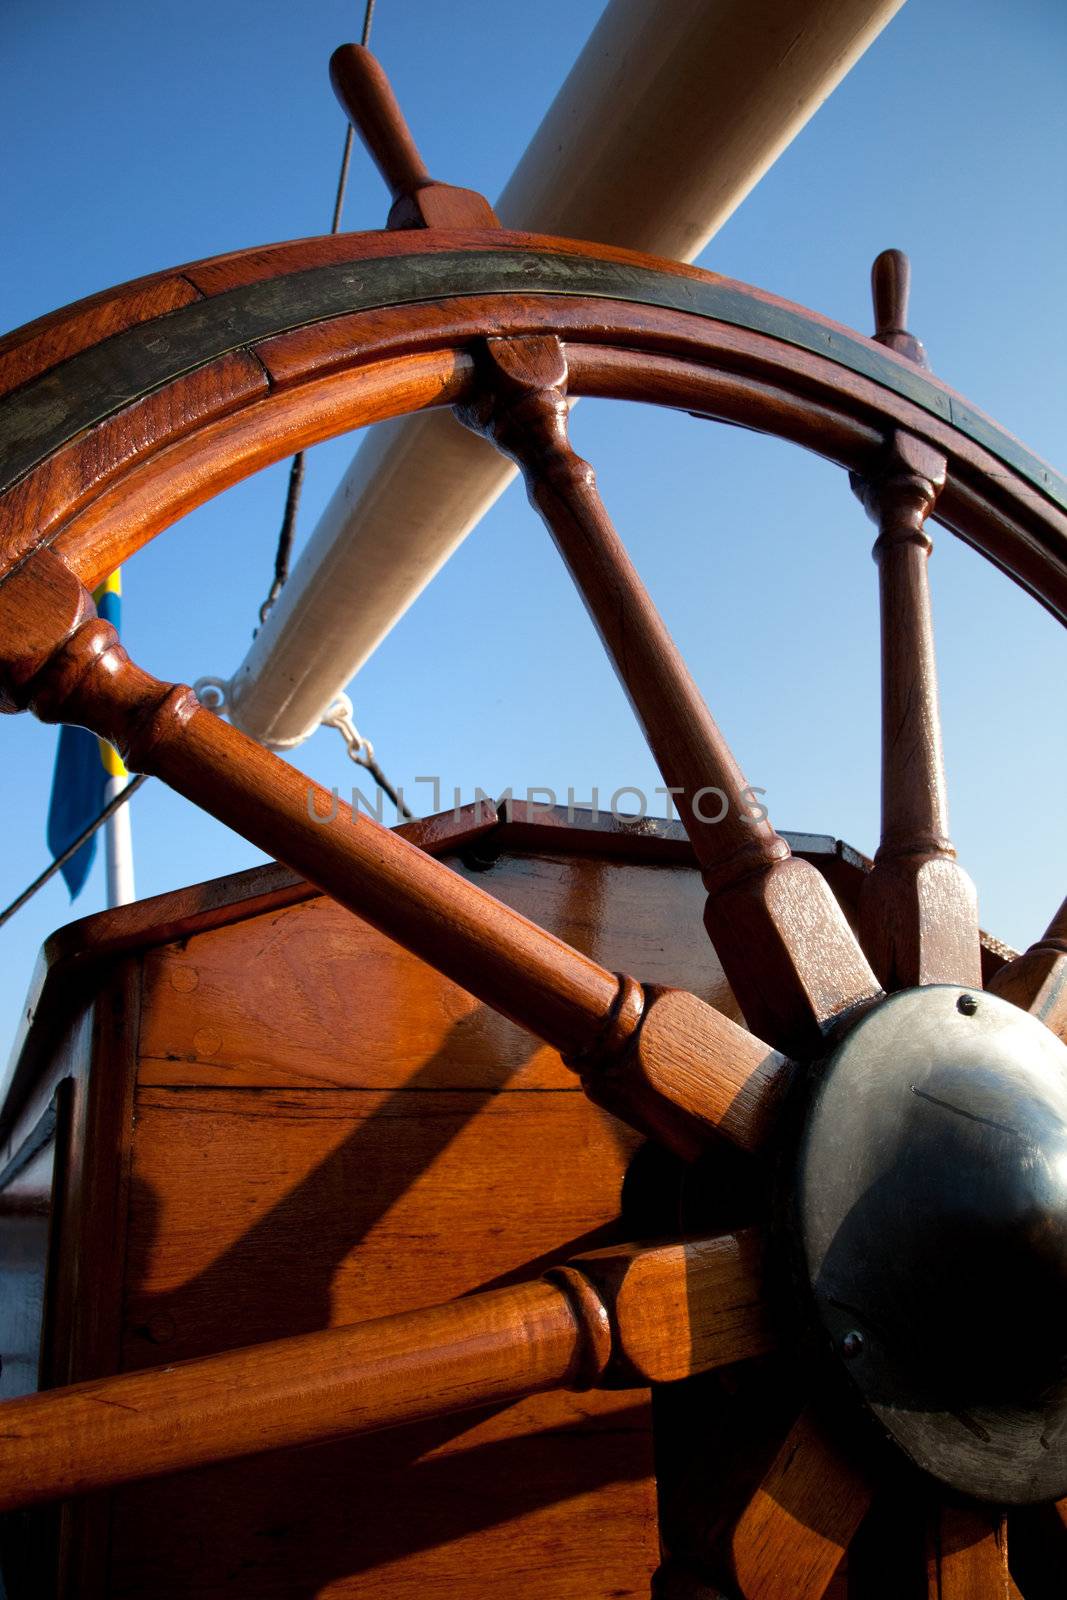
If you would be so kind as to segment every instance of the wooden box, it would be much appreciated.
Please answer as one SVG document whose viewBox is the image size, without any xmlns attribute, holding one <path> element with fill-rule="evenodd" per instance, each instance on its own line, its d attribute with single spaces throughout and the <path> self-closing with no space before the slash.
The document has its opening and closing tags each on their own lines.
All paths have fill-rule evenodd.
<svg viewBox="0 0 1067 1600">
<path fill-rule="evenodd" d="M 47 945 L 0 1115 L 0 1335 L 5 1395 L 410 1309 L 539 1274 L 548 1264 L 635 1232 L 619 1219 L 622 1182 L 639 1140 L 588 1102 L 559 1058 L 281 867 L 272 865 L 86 919 L 61 931 Z M 554 1394 L 325 1447 L 283 1452 L 143 1483 L 47 1512 L 10 1517 L 4 1539 L 8 1596 L 154 1600 L 393 1600 L 453 1596 L 545 1600 L 646 1596 L 659 1558 L 650 1404 L 646 1392 Z M 608 967 L 691 990 L 738 1015 L 703 929 L 701 879 L 677 824 L 629 824 L 513 808 L 508 816 L 445 816 L 405 828 L 417 842 Z M 851 903 L 863 862 L 830 839 L 793 839 Z"/>
</svg>

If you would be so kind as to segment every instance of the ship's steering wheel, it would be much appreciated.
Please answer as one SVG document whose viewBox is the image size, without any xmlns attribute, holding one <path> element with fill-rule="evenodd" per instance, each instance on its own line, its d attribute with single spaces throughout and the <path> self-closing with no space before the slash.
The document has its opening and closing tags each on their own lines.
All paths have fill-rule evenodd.
<svg viewBox="0 0 1067 1600">
<path fill-rule="evenodd" d="M 974 893 L 948 839 L 926 567 L 931 519 L 972 546 L 1067 621 L 1067 484 L 1015 440 L 934 378 L 906 325 L 907 263 L 894 251 L 876 262 L 873 340 L 740 283 L 626 251 L 500 230 L 483 199 L 429 180 L 373 58 L 351 46 L 335 58 L 335 81 L 394 188 L 391 231 L 302 240 L 202 261 L 111 290 L 23 328 L 0 346 L 0 689 L 5 709 L 83 725 L 117 745 L 132 770 L 153 773 L 564 1055 L 595 1100 L 688 1159 L 732 1143 L 776 1191 L 768 1228 L 576 1264 L 546 1286 L 403 1319 L 406 1368 L 379 1362 L 362 1406 L 324 1422 L 341 1381 L 323 1344 L 319 1410 L 299 1438 L 320 1438 L 555 1383 L 673 1380 L 777 1346 L 804 1363 L 812 1401 L 722 1540 L 728 1582 L 748 1600 L 824 1595 L 876 1491 L 885 1450 L 917 1491 L 937 1490 L 945 1595 L 951 1545 L 967 1554 L 961 1595 L 1008 1595 L 1003 1508 L 1067 1496 L 1067 906 L 1029 953 L 983 972 Z M 324 827 L 310 818 L 307 780 L 200 705 L 190 689 L 159 682 L 133 664 L 92 605 L 91 589 L 161 530 L 242 477 L 294 451 L 373 421 L 443 405 L 512 456 L 581 593 L 681 811 L 708 890 L 706 926 L 748 1025 L 744 1029 L 693 996 L 608 972 L 366 816 Z M 567 399 L 584 394 L 670 406 L 791 440 L 844 467 L 877 529 L 883 661 L 883 836 L 854 929 L 820 876 L 744 801 L 745 781 L 611 526 L 590 470 L 567 442 Z M 6 1403 L 0 1498 L 12 1505 L 294 1440 L 260 1414 L 244 1417 L 226 1356 Z M 420 1341 L 458 1375 L 454 1389 L 412 1390 Z M 728 816 L 712 824 L 693 797 L 713 786 L 733 798 Z M 464 1365 L 458 1319 L 483 1317 L 478 1357 Z M 206 1421 L 193 1432 L 163 1426 L 193 1394 Z M 141 1385 L 135 1412 L 118 1406 L 122 1385 Z"/>
</svg>

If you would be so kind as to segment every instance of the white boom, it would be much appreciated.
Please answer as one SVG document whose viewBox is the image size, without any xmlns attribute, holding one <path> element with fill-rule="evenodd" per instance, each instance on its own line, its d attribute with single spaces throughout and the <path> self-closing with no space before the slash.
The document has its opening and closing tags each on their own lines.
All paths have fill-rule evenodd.
<svg viewBox="0 0 1067 1600">
<path fill-rule="evenodd" d="M 893 0 L 611 0 L 495 207 L 504 226 L 624 246 L 689 262 L 702 249 L 904 2 Z M 277 748 L 298 744 L 317 728 L 324 712 L 515 475 L 491 446 L 462 429 L 448 414 L 435 412 L 380 425 L 369 432 L 319 521 L 278 602 L 228 687 L 231 720 L 262 742 Z"/>
</svg>

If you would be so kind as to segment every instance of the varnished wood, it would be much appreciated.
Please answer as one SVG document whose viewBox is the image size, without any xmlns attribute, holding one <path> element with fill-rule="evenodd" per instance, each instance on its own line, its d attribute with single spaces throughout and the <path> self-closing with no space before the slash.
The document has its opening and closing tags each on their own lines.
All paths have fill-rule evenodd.
<svg viewBox="0 0 1067 1600">
<path fill-rule="evenodd" d="M 827 1592 L 843 1554 L 870 1504 L 871 1490 L 856 1466 L 828 1436 L 812 1414 L 806 1413 L 798 1420 L 756 1492 L 740 1516 L 732 1536 L 731 1551 L 738 1590 L 744 1600 L 818 1600 Z"/>
<path fill-rule="evenodd" d="M 337 97 L 389 188 L 393 201 L 388 223 L 391 228 L 484 228 L 498 225 L 494 212 L 484 197 L 473 191 L 434 182 L 423 162 L 388 79 L 374 55 L 363 46 L 348 43 L 335 50 L 330 62 L 330 75 Z"/>
<path fill-rule="evenodd" d="M 320 896 L 252 914 L 144 951 L 148 967 L 138 1097 L 122 1367 L 158 1366 L 251 1342 L 408 1310 L 531 1277 L 581 1252 L 630 1235 L 617 1216 L 620 1187 L 638 1139 L 590 1105 L 557 1056 Z M 383 1600 L 445 1587 L 459 1570 L 471 1595 L 493 1591 L 502 1570 L 515 1571 L 520 1595 L 607 1600 L 616 1588 L 643 1594 L 657 1558 L 651 1420 L 644 1390 L 548 1391 L 492 1409 L 128 1486 L 115 1491 L 110 1581 L 114 1594 L 149 1592 L 155 1600 L 243 1600 L 242 1588 L 279 1600 L 300 1586 Z M 699 933 L 699 877 L 690 869 L 511 851 L 505 834 L 501 855 L 476 881 L 569 940 L 573 930 L 608 967 L 649 961 L 651 976 L 699 974 L 700 945 L 678 937 L 688 923 Z M 301 1048 L 286 1051 L 285 995 Z M 317 998 L 323 1003 L 317 1031 L 304 1032 Z"/>
<path fill-rule="evenodd" d="M 924 526 L 945 479 L 945 459 L 920 441 L 897 432 L 876 476 L 852 483 L 880 532 L 874 551 L 879 570 L 882 674 L 882 822 L 879 848 L 861 896 L 861 927 L 867 952 L 880 979 L 891 990 L 934 982 L 981 987 L 981 957 L 975 889 L 957 862 L 948 831 L 947 803 L 927 565 L 932 542 Z"/>
<path fill-rule="evenodd" d="M 41 318 L 0 341 L 0 395 L 10 392 L 45 368 L 76 355 L 101 340 L 141 322 L 150 321 L 199 298 L 199 291 L 189 279 L 177 273 L 154 274 L 120 287 L 106 291 Z"/>
<path fill-rule="evenodd" d="M 757 307 L 765 325 L 728 327 L 709 339 L 701 318 L 671 303 L 634 309 L 597 295 L 554 303 L 551 283 L 540 295 L 449 295 L 446 309 L 427 304 L 393 310 L 375 306 L 306 328 L 282 315 L 272 336 L 217 353 L 234 371 L 216 378 L 197 354 L 183 380 L 207 374 L 208 405 L 202 414 L 170 380 L 143 394 L 116 390 L 115 406 L 42 460 L 5 498 L 8 539 L 0 559 L 0 602 L 7 610 L 7 686 L 13 703 L 31 699 L 48 714 L 100 714 L 104 698 L 129 742 L 202 799 L 189 767 L 199 762 L 223 788 L 231 816 L 252 811 L 258 828 L 272 801 L 284 801 L 276 841 L 297 836 L 296 796 L 273 769 L 254 768 L 243 793 L 225 763 L 246 758 L 242 747 L 216 737 L 182 695 L 131 668 L 77 598 L 57 636 L 48 635 L 35 608 L 20 611 L 23 573 L 11 566 L 40 539 L 53 539 L 83 577 L 95 563 L 136 547 L 168 518 L 298 436 L 305 440 L 404 405 L 470 403 L 482 378 L 468 354 L 472 330 L 502 336 L 573 333 L 572 369 L 591 392 L 634 392 L 697 410 L 762 420 L 787 436 L 830 440 L 826 452 L 877 483 L 882 472 L 881 439 L 896 427 L 950 460 L 952 480 L 938 503 L 946 516 L 982 533 L 978 542 L 1062 610 L 1065 567 L 1058 542 L 1060 525 L 1040 497 L 1056 485 L 1002 444 L 1009 465 L 986 494 L 989 456 L 974 441 L 996 442 L 996 430 L 963 414 L 963 428 L 948 427 L 935 413 L 948 394 L 911 369 L 900 261 L 883 263 L 877 340 L 897 354 L 871 357 L 869 343 L 843 336 L 858 362 L 843 377 L 808 339 L 819 319 L 800 325 L 800 344 L 789 348 L 782 311 L 766 296 L 740 301 L 744 317 Z M 582 1074 L 595 1096 L 689 1155 L 714 1131 L 726 1133 L 744 1149 L 755 1149 L 773 1134 L 789 1064 L 689 995 L 639 986 L 586 956 L 584 966 L 533 939 L 539 1003 L 549 997 L 549 1038 Z M 738 1540 L 755 1592 L 774 1595 L 781 1575 L 766 1564 L 780 1520 L 767 1504 L 805 1505 L 807 1534 L 800 1540 L 799 1593 L 812 1593 L 828 1562 L 826 1529 L 819 1491 L 796 1489 L 805 1451 L 777 1463 L 738 1526 Z M 632 1381 L 682 1374 L 687 1330 L 698 1350 L 737 1335 L 734 1322 L 716 1332 L 715 1316 L 675 1285 L 661 1318 L 645 1314 L 628 1328 L 609 1365 Z M 785 860 L 762 866 L 728 919 L 732 934 L 752 949 L 766 949 L 767 926 L 784 935 L 769 957 L 795 969 L 794 948 L 810 936 L 805 889 Z M 247 1114 L 251 1076 L 242 1090 L 146 1080 L 142 1063 L 137 1115 L 160 1146 L 177 1113 L 213 1121 Z M 506 917 L 481 924 L 476 967 L 502 925 L 515 935 L 508 959 L 497 966 L 487 999 L 510 984 L 531 1014 L 535 1000 L 519 958 L 529 959 L 532 938 Z M 350 1089 L 275 1090 L 273 1112 L 326 1125 L 352 1115 Z M 191 270 L 185 281 L 208 299 L 225 281 L 271 284 L 270 250 Z M 635 1294 L 647 1269 L 639 1252 L 602 1266 L 588 1263 L 569 1291 L 583 1303 L 588 1279 L 617 1286 L 620 1301 Z M 832 964 L 803 976 L 804 1005 L 833 1015 L 839 971 Z M 153 1235 L 153 1185 L 136 1199 L 142 1211 L 132 1259 L 142 1265 L 167 1252 Z M 453 940 L 453 897 L 438 877 L 437 929 L 418 950 Z M 387 888 L 397 898 L 401 858 L 363 834 L 361 871 L 385 859 L 396 871 Z M 287 262 L 345 262 L 345 243 L 288 248 Z M 203 1036 L 191 1052 L 218 1075 L 225 1071 L 224 1052 Z M 710 280 L 681 273 L 696 305 Z M 116 307 L 115 340 L 138 327 Z M 467 939 L 477 918 L 469 899 L 459 917 Z M 595 1118 L 576 1094 L 552 1090 L 561 1100 Z M 833 1512 L 843 1517 L 850 1495 L 839 1486 Z M 719 1251 L 707 1281 L 719 1282 L 726 1257 Z M 720 284 L 727 323 L 732 290 Z M 752 1296 L 738 1300 L 743 1322 Z M 419 1294 L 414 1271 L 405 1292 Z M 157 1359 L 167 1360 L 164 1331 Z M 669 1328 L 669 1349 L 656 1341 Z"/>
<path fill-rule="evenodd" d="M 457 1302 L 452 1306 L 309 1335 L 143 1373 L 126 1374 L 0 1407 L 6 1441 L 0 1464 L 0 1504 L 7 1507 L 87 1492 L 105 1485 L 276 1447 L 317 1442 L 501 1400 L 581 1379 L 585 1340 L 609 1339 L 603 1307 L 585 1330 L 570 1296 L 557 1285 L 542 1283 Z M 589 1375 L 596 1376 L 599 1349 Z"/>
<path fill-rule="evenodd" d="M 268 910 L 277 912 L 315 897 L 320 892 L 289 869 L 273 863 L 219 880 L 196 884 L 71 922 L 52 934 L 42 948 L 6 1076 L 0 1108 L 0 1152 L 28 1099 L 55 1068 L 55 1052 L 63 1050 L 60 1041 L 102 971 L 109 969 L 119 958 L 214 928 L 225 927 Z M 404 823 L 396 831 L 431 854 L 440 854 L 451 843 L 456 849 L 498 826 L 494 807 L 462 807 L 460 811 Z"/>
<path fill-rule="evenodd" d="M 229 925 L 193 927 L 182 943 L 160 944 L 144 953 L 145 982 L 151 1000 L 140 1039 L 140 1083 L 234 1088 L 255 1087 L 396 1089 L 417 1069 L 420 1088 L 461 1090 L 480 1088 L 489 1061 L 517 1088 L 575 1091 L 576 1079 L 559 1057 L 386 938 L 317 892 L 307 889 L 304 900 L 270 906 L 256 944 L 257 982 L 245 982 L 246 943 Z M 675 977 L 717 1008 L 737 1012 L 724 979 L 695 936 L 690 943 L 679 930 L 700 934 L 700 879 L 692 868 L 502 851 L 492 866 L 469 872 L 496 896 L 613 970 L 623 969 L 637 959 L 654 983 Z M 353 984 L 360 989 L 358 1048 L 351 1035 Z M 466 1051 L 450 1052 L 445 1046 L 452 1035 L 466 1039 Z M 461 861 L 449 854 L 449 869 L 469 875 Z"/>
<path fill-rule="evenodd" d="M 658 1248 L 616 1247 L 578 1258 L 576 1265 L 599 1289 L 612 1312 L 615 1340 L 611 1360 L 613 1378 L 638 1384 L 675 1382 L 702 1372 L 768 1353 L 775 1345 L 763 1290 L 763 1237 L 756 1229 Z"/>
<path fill-rule="evenodd" d="M 601 1252 L 555 1270 L 550 1278 L 348 1328 L 339 1328 L 140 1373 L 119 1375 L 0 1405 L 0 1508 L 90 1492 L 107 1485 L 275 1448 L 316 1443 L 517 1398 L 546 1388 L 589 1388 L 606 1377 L 634 1384 L 675 1379 L 764 1352 L 770 1342 L 760 1290 L 758 1242 L 748 1239 Z"/>
<path fill-rule="evenodd" d="M 513 1405 L 319 1447 L 228 1464 L 123 1488 L 116 1493 L 112 1594 L 161 1600 L 248 1600 L 292 1600 L 293 1595 L 328 1595 L 330 1600 L 423 1600 L 461 1591 L 465 1600 L 498 1596 L 504 1577 L 513 1600 L 611 1600 L 620 1595 L 645 1597 L 658 1557 L 647 1406 L 631 1392 L 558 1392 Z"/>
<path fill-rule="evenodd" d="M 165 392 L 144 396 L 115 417 L 102 422 L 12 488 L 4 501 L 7 515 L 44 534 L 50 531 L 63 511 L 75 513 L 92 502 L 105 485 L 120 477 L 139 455 L 145 437 L 153 437 L 162 448 L 192 425 L 214 423 L 241 409 L 246 403 L 268 396 L 270 378 L 256 358 L 248 352 L 233 352 L 177 381 Z"/>
<path fill-rule="evenodd" d="M 881 252 L 872 265 L 872 294 L 875 316 L 875 340 L 925 368 L 929 366 L 923 345 L 908 329 L 908 307 L 911 277 L 910 262 L 905 253 L 895 248 Z"/>
<path fill-rule="evenodd" d="M 656 991 L 632 1047 L 620 1057 L 617 1067 L 610 1064 L 582 1075 L 588 1096 L 632 1125 L 637 1119 L 662 1142 L 687 1158 L 695 1158 L 717 1132 L 747 1152 L 758 1150 L 773 1137 L 793 1069 L 789 1060 L 690 994 L 677 990 Z"/>
<path fill-rule="evenodd" d="M 494 441 L 522 469 L 528 493 L 565 560 L 629 698 L 686 827 L 709 889 L 707 927 L 742 1008 L 752 1027 L 785 1048 L 811 1047 L 825 1027 L 845 1010 L 879 993 L 878 986 L 825 882 L 807 864 L 791 858 L 788 846 L 767 820 L 633 567 L 599 497 L 592 468 L 574 453 L 568 438 L 567 363 L 558 339 L 488 340 L 481 390 L 475 400 L 456 409 L 461 421 Z"/>
<path fill-rule="evenodd" d="M 477 1046 L 475 1029 L 456 1026 L 426 1061 L 394 1089 L 212 1089 L 171 1086 L 145 1084 L 135 1094 L 136 1134 L 120 1370 L 151 1366 L 408 1311 L 534 1277 L 578 1253 L 626 1238 L 618 1217 L 619 1193 L 638 1140 L 592 1108 L 576 1088 L 527 1090 Z M 453 1061 L 458 1079 L 473 1076 L 464 1056 L 481 1059 L 479 1086 L 449 1089 L 432 1086 Z"/>
<path fill-rule="evenodd" d="M 92 618 L 92 600 L 56 558 L 41 553 L 0 588 L 0 636 L 10 641 L 0 686 L 10 705 L 29 704 L 45 720 L 71 720 L 89 726 L 121 750 L 129 769 L 153 774 L 318 884 L 338 901 L 559 1050 L 595 1093 L 602 1081 L 629 1118 L 647 1101 L 639 1122 L 670 1142 L 678 1125 L 680 1150 L 693 1154 L 693 1109 L 706 1129 L 718 1127 L 740 1143 L 755 1143 L 766 1129 L 765 1094 L 778 1095 L 785 1062 L 740 1028 L 694 1000 L 677 1027 L 673 1000 L 659 1028 L 655 1083 L 631 1049 L 647 1013 L 661 1003 L 627 975 L 611 974 L 364 815 L 359 815 L 204 708 L 186 687 L 161 683 L 132 664 L 110 625 Z M 672 1033 L 677 1034 L 678 1096 L 667 1100 Z M 737 1051 L 741 1062 L 719 1082 L 711 1057 L 731 1059 Z M 694 1042 L 706 1068 L 707 1097 L 693 1073 Z M 708 1012 L 695 1029 L 692 1008 Z M 683 1127 L 672 1108 L 684 1105 Z"/>
<path fill-rule="evenodd" d="M 931 1511 L 928 1524 L 927 1553 L 927 1600 L 1011 1600 L 1017 1592 L 1008 1572 L 1007 1520 L 992 1508 L 971 1504 L 945 1502 Z"/>
<path fill-rule="evenodd" d="M 990 984 L 993 992 L 1032 1013 L 1067 1043 L 1067 899 L 1065 899 L 1042 938 L 1022 954 L 998 970 Z"/>
<path fill-rule="evenodd" d="M 491 328 L 510 334 L 532 325 L 568 340 L 571 393 L 603 393 L 676 405 L 775 431 L 825 450 L 843 465 L 863 473 L 873 464 L 879 438 L 868 418 L 880 415 L 926 439 L 950 457 L 950 480 L 937 508 L 939 518 L 987 553 L 1060 616 L 1067 615 L 1067 520 L 1029 480 L 999 469 L 990 451 L 940 419 L 960 412 L 944 386 L 926 378 L 937 405 L 922 409 L 892 389 L 892 369 L 877 383 L 811 351 L 865 343 L 824 319 L 803 313 L 811 337 L 791 344 L 723 321 L 575 296 L 509 299 L 498 294 L 465 304 L 468 339 Z M 280 392 L 186 436 L 186 444 L 170 446 L 166 464 L 150 440 L 140 440 L 137 464 L 127 467 L 121 494 L 101 487 L 100 498 L 64 526 L 63 545 L 90 586 L 169 522 L 241 476 L 329 433 L 396 412 L 377 408 L 374 395 L 388 388 L 389 373 L 374 373 L 346 398 L 343 415 L 334 400 L 306 389 Z M 776 312 L 780 301 L 677 264 L 657 263 L 624 251 L 505 233 L 453 235 L 416 231 L 328 238 L 247 251 L 181 269 L 181 275 L 208 297 L 243 282 L 263 283 L 282 271 L 296 275 L 317 262 L 373 261 L 384 255 L 435 254 L 454 246 L 475 252 L 532 244 L 545 255 L 581 256 L 657 267 L 697 286 L 723 284 L 755 326 L 765 306 Z M 41 537 L 38 528 L 0 503 L 0 554 L 5 562 L 26 552 Z M 376 332 L 389 312 L 364 316 L 354 359 L 373 362 Z M 415 336 L 440 349 L 440 335 L 431 318 Z M 454 323 L 462 303 L 447 300 L 434 313 Z M 396 385 L 413 345 L 410 335 L 390 380 Z M 914 365 L 888 353 L 884 358 L 912 380 Z M 352 327 L 351 318 L 330 319 L 341 341 Z M 81 313 L 77 305 L 56 319 L 57 330 Z M 414 403 L 432 403 L 429 390 L 408 392 Z M 59 504 L 49 523 L 67 523 Z M 401 326 L 410 307 L 392 314 Z M 995 500 L 986 488 L 994 477 L 998 485 Z M 438 393 L 438 404 L 458 396 Z"/>
</svg>

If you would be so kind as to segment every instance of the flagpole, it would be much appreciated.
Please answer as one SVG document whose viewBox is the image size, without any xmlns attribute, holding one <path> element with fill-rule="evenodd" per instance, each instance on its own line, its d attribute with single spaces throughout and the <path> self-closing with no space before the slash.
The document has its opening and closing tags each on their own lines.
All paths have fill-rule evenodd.
<svg viewBox="0 0 1067 1600">
<path fill-rule="evenodd" d="M 130 810 L 129 805 L 122 805 L 109 818 L 104 826 L 107 906 L 112 908 L 130 903 L 136 898 Z M 123 792 L 130 780 L 125 772 L 121 775 L 109 776 L 106 787 L 106 802 L 110 801 Z"/>
</svg>

